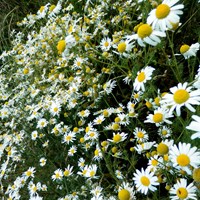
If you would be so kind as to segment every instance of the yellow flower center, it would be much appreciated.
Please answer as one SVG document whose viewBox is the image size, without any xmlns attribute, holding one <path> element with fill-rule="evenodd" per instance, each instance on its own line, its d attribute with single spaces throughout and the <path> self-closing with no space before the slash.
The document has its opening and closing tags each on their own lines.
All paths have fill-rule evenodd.
<svg viewBox="0 0 200 200">
<path fill-rule="evenodd" d="M 60 40 L 57 45 L 58 54 L 59 52 L 60 54 L 65 50 L 66 44 L 65 40 Z"/>
<path fill-rule="evenodd" d="M 59 111 L 58 110 L 58 108 L 56 107 L 52 110 L 55 112 Z"/>
<path fill-rule="evenodd" d="M 64 176 L 69 176 L 70 172 L 69 170 L 65 170 L 64 172 Z"/>
<path fill-rule="evenodd" d="M 185 154 L 180 154 L 177 158 L 177 163 L 182 167 L 188 166 L 190 163 L 190 158 Z"/>
<path fill-rule="evenodd" d="M 137 79 L 139 82 L 143 82 L 145 80 L 145 76 L 146 77 L 144 72 L 142 72 L 138 74 Z"/>
<path fill-rule="evenodd" d="M 118 196 L 119 200 L 129 200 L 130 198 L 130 192 L 128 190 L 124 189 L 123 189 L 118 192 Z"/>
<path fill-rule="evenodd" d="M 158 107 L 160 104 L 160 97 L 156 97 L 154 100 L 154 102 Z"/>
<path fill-rule="evenodd" d="M 105 47 L 108 47 L 109 46 L 109 42 L 106 41 L 104 44 Z"/>
<path fill-rule="evenodd" d="M 177 193 L 177 195 L 180 199 L 184 199 L 188 197 L 188 192 L 185 188 L 181 187 L 177 190 L 176 195 Z"/>
<path fill-rule="evenodd" d="M 161 113 L 157 113 L 153 115 L 153 121 L 156 123 L 162 122 L 163 118 L 163 114 Z"/>
<path fill-rule="evenodd" d="M 160 4 L 156 9 L 156 16 L 158 19 L 162 19 L 167 17 L 169 15 L 170 11 L 170 7 L 168 5 L 164 4 Z"/>
<path fill-rule="evenodd" d="M 139 131 L 138 133 L 137 131 L 137 134 L 138 138 L 143 138 L 144 137 L 144 133 Z"/>
<path fill-rule="evenodd" d="M 185 102 L 189 99 L 190 96 L 188 92 L 184 89 L 181 89 L 177 90 L 174 94 L 173 98 L 174 100 L 177 104 L 181 104 Z"/>
<path fill-rule="evenodd" d="M 153 166 L 157 166 L 158 165 L 158 161 L 154 159 L 154 160 L 151 161 L 151 163 Z"/>
<path fill-rule="evenodd" d="M 114 130 L 118 130 L 120 128 L 119 124 L 115 123 L 112 125 L 112 129 Z"/>
<path fill-rule="evenodd" d="M 186 44 L 185 44 L 181 46 L 180 49 L 180 53 L 183 54 L 187 52 L 189 50 L 190 46 Z"/>
<path fill-rule="evenodd" d="M 65 137 L 66 141 L 70 141 L 72 137 L 69 135 Z"/>
<path fill-rule="evenodd" d="M 51 5 L 49 9 L 51 13 L 53 11 L 56 6 L 55 5 Z"/>
<path fill-rule="evenodd" d="M 108 117 L 109 113 L 107 110 L 104 110 L 103 113 L 104 117 Z"/>
<path fill-rule="evenodd" d="M 117 49 L 119 50 L 117 51 L 121 53 L 125 52 L 126 48 L 126 43 L 124 42 L 120 42 L 122 43 L 119 43 Z"/>
<path fill-rule="evenodd" d="M 148 187 L 150 185 L 150 181 L 148 177 L 144 176 L 142 176 L 140 180 L 143 185 Z"/>
<path fill-rule="evenodd" d="M 143 39 L 144 38 L 148 36 L 150 36 L 153 31 L 151 26 L 147 24 L 142 24 L 144 25 L 139 26 L 137 33 L 139 37 Z"/>
<path fill-rule="evenodd" d="M 120 134 L 116 134 L 115 136 L 114 134 L 113 140 L 114 142 L 118 142 L 121 141 L 122 137 Z"/>
<path fill-rule="evenodd" d="M 163 136 L 167 135 L 167 130 L 162 130 L 162 135 L 165 135 Z"/>
<path fill-rule="evenodd" d="M 97 156 L 99 155 L 99 150 L 97 148 L 94 152 L 94 155 Z"/>
<path fill-rule="evenodd" d="M 95 135 L 94 131 L 93 133 L 92 131 L 90 134 L 90 137 L 94 137 Z"/>
<path fill-rule="evenodd" d="M 23 71 L 23 72 L 25 75 L 29 73 L 29 69 L 27 68 L 26 67 Z"/>
<path fill-rule="evenodd" d="M 193 172 L 193 177 L 194 181 L 199 182 L 200 182 L 200 168 L 196 168 L 198 169 L 194 169 Z"/>
<path fill-rule="evenodd" d="M 151 108 L 152 106 L 151 102 L 147 101 L 145 105 L 148 107 L 146 108 Z"/>
<path fill-rule="evenodd" d="M 26 173 L 26 177 L 27 175 L 28 177 L 32 175 L 32 172 L 31 171 L 27 171 Z"/>
<path fill-rule="evenodd" d="M 46 6 L 41 6 L 39 10 L 41 13 L 42 13 L 45 7 Z"/>
<path fill-rule="evenodd" d="M 116 123 L 118 123 L 122 120 L 118 117 L 116 117 L 115 120 Z"/>
<path fill-rule="evenodd" d="M 90 177 L 96 176 L 95 175 L 95 171 L 91 171 L 90 173 Z"/>
<path fill-rule="evenodd" d="M 168 153 L 169 149 L 167 145 L 161 142 L 157 147 L 157 151 L 160 155 L 164 155 Z"/>
</svg>

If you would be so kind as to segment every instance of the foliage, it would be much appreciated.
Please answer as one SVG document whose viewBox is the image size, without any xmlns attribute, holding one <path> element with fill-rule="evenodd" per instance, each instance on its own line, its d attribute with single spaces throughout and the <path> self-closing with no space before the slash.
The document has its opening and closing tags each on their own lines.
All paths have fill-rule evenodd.
<svg viewBox="0 0 200 200">
<path fill-rule="evenodd" d="M 64 1 L 59 0 L 57 4 L 46 4 L 33 14 L 29 14 L 23 19 L 17 23 L 17 31 L 9 31 L 7 35 L 11 43 L 9 50 L 3 51 L 0 57 L 2 64 L 0 71 L 0 149 L 1 171 L 0 175 L 1 193 L 2 198 L 13 199 L 76 199 L 109 200 L 118 199 L 122 200 L 145 199 L 196 199 L 200 198 L 199 186 L 200 156 L 199 134 L 200 92 L 199 41 L 200 25 L 198 24 L 200 3 L 196 1 L 173 1 L 151 1 L 95 0 Z M 24 5 L 32 5 L 25 1 L 20 1 Z M 155 16 L 164 21 L 156 21 Z M 27 13 L 26 7 L 21 13 Z"/>
</svg>

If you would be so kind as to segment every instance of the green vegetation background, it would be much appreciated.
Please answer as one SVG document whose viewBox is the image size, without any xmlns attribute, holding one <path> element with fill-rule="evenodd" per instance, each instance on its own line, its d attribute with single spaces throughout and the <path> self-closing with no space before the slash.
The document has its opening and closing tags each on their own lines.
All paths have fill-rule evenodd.
<svg viewBox="0 0 200 200">
<path fill-rule="evenodd" d="M 19 29 L 16 24 L 17 22 L 22 20 L 27 14 L 31 13 L 33 14 L 37 12 L 42 5 L 46 5 L 47 3 L 56 4 L 58 0 L 0 0 L 0 55 L 3 50 L 5 50 L 9 49 L 11 40 L 10 35 L 11 31 L 15 29 L 15 30 L 19 30 Z"/>
</svg>

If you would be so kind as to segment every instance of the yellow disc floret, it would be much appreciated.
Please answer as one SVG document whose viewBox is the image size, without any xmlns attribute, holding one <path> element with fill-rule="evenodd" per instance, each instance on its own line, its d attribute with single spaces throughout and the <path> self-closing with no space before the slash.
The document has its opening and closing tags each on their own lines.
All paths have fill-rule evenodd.
<svg viewBox="0 0 200 200">
<path fill-rule="evenodd" d="M 59 52 L 60 54 L 65 50 L 66 44 L 65 40 L 60 40 L 57 45 L 58 54 Z"/>
<path fill-rule="evenodd" d="M 128 190 L 124 189 L 123 189 L 118 192 L 118 196 L 119 200 L 129 200 L 130 198 L 130 192 Z"/>
<path fill-rule="evenodd" d="M 113 136 L 113 141 L 116 142 L 116 143 L 121 141 L 122 137 L 120 134 L 117 134 Z"/>
<path fill-rule="evenodd" d="M 163 114 L 161 113 L 155 113 L 153 116 L 153 120 L 155 123 L 159 123 L 163 121 Z"/>
<path fill-rule="evenodd" d="M 186 44 L 185 44 L 181 46 L 180 49 L 180 53 L 183 54 L 187 52 L 189 50 L 190 46 Z"/>
<path fill-rule="evenodd" d="M 169 150 L 168 146 L 165 144 L 161 142 L 162 143 L 158 144 L 157 149 L 158 154 L 163 155 L 167 154 Z"/>
<path fill-rule="evenodd" d="M 156 9 L 156 13 L 155 13 L 157 18 L 160 19 L 166 18 L 169 14 L 170 12 L 170 7 L 168 5 L 164 4 L 160 4 Z"/>
<path fill-rule="evenodd" d="M 188 196 L 188 192 L 185 188 L 181 187 L 177 190 L 177 192 L 176 193 L 180 200 L 181 199 L 186 199 Z"/>
<path fill-rule="evenodd" d="M 177 163 L 182 167 L 188 166 L 190 163 L 190 158 L 185 154 L 180 154 L 177 158 Z"/>
<path fill-rule="evenodd" d="M 193 170 L 193 177 L 194 181 L 199 182 L 200 184 L 200 168 L 197 168 Z"/>
<path fill-rule="evenodd" d="M 185 103 L 189 98 L 190 97 L 189 93 L 185 90 L 184 89 L 181 89 L 177 90 L 174 94 L 173 98 L 176 103 L 179 104 Z"/>
<path fill-rule="evenodd" d="M 117 49 L 119 53 L 121 53 L 125 52 L 126 48 L 126 43 L 125 42 L 121 42 L 120 44 L 119 42 Z"/>
<path fill-rule="evenodd" d="M 153 31 L 151 26 L 147 24 L 142 24 L 144 25 L 139 26 L 137 33 L 139 37 L 143 39 L 144 38 L 148 36 L 150 36 Z"/>
<path fill-rule="evenodd" d="M 148 177 L 144 176 L 142 176 L 140 180 L 143 185 L 148 187 L 150 185 L 150 181 Z"/>
<path fill-rule="evenodd" d="M 144 72 L 142 72 L 138 74 L 137 79 L 139 82 L 143 82 L 145 80 L 145 76 L 146 77 Z"/>
</svg>

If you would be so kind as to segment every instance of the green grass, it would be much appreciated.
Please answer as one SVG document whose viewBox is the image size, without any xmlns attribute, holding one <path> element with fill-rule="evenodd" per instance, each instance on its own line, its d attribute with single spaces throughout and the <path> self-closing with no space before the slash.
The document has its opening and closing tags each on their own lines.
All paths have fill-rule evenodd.
<svg viewBox="0 0 200 200">
<path fill-rule="evenodd" d="M 40 6 L 44 5 L 48 3 L 55 4 L 57 3 L 57 0 L 42 0 L 44 1 L 36 0 L 19 0 L 21 1 L 15 0 L 1 0 L 0 3 L 0 49 L 0 53 L 4 50 L 8 50 L 11 44 L 12 39 L 10 34 L 14 29 L 18 31 L 21 30 L 17 27 L 16 23 L 24 18 L 27 14 L 31 13 L 35 13 L 39 10 Z"/>
</svg>

